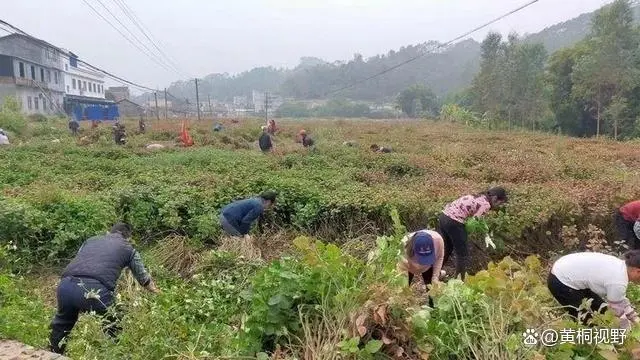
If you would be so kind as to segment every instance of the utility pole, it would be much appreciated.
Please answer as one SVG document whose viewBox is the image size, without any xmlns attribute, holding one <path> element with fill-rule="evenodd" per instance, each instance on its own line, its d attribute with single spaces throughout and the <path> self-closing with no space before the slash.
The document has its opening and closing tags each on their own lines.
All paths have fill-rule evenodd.
<svg viewBox="0 0 640 360">
<path fill-rule="evenodd" d="M 208 94 L 208 101 L 210 114 L 213 119 L 213 114 L 211 100 L 210 94 Z"/>
<path fill-rule="evenodd" d="M 167 113 L 168 111 L 167 102 L 167 90 L 165 87 L 164 91 L 164 95 L 165 111 L 165 119 L 166 121 L 168 117 Z"/>
<path fill-rule="evenodd" d="M 201 119 L 200 109 L 199 96 L 198 81 L 197 77 L 195 80 L 196 92 L 197 111 L 198 121 L 202 120 Z"/>
<path fill-rule="evenodd" d="M 265 92 L 265 124 L 268 124 L 268 116 L 269 98 L 269 93 L 267 92 Z"/>
<path fill-rule="evenodd" d="M 158 106 L 157 92 L 154 92 L 155 102 L 155 106 L 157 119 L 158 121 L 160 120 Z"/>
</svg>

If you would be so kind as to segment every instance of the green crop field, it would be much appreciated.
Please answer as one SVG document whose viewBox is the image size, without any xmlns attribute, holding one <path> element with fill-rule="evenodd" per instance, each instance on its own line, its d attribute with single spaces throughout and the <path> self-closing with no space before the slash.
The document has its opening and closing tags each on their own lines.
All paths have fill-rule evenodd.
<svg viewBox="0 0 640 360">
<path fill-rule="evenodd" d="M 97 317 L 84 315 L 70 338 L 69 355 L 75 359 L 389 359 L 484 359 L 626 359 L 640 337 L 639 333 L 629 333 L 624 346 L 563 344 L 553 347 L 523 345 L 524 329 L 579 327 L 563 317 L 546 287 L 547 263 L 557 255 L 582 248 L 619 254 L 612 218 L 613 210 L 625 201 L 640 198 L 640 143 L 577 139 L 526 132 L 494 132 L 432 121 L 317 120 L 280 122 L 274 152 L 266 155 L 257 150 L 260 120 L 224 121 L 225 130 L 214 133 L 212 121 L 189 121 L 195 147 L 173 147 L 181 123 L 149 120 L 146 134 L 135 134 L 136 122 L 127 122 L 128 144 L 116 147 L 107 124 L 91 131 L 86 125 L 77 139 L 70 136 L 65 124 L 51 120 L 10 128 L 12 145 L 0 149 L 0 306 L 0 337 L 19 340 L 41 348 L 47 346 L 48 326 L 55 308 L 55 287 L 59 273 L 86 238 L 105 231 L 118 219 L 133 224 L 135 242 L 163 293 L 148 295 L 126 274 L 119 285 L 123 332 L 116 344 L 102 334 Z M 462 282 L 454 279 L 431 290 L 437 309 L 428 310 L 423 289 L 407 286 L 406 277 L 395 269 L 405 231 L 433 227 L 444 204 L 462 195 L 477 193 L 497 184 L 509 189 L 510 204 L 487 218 L 498 248 L 486 250 L 481 239 L 472 238 L 473 269 L 478 273 Z M 268 214 L 265 230 L 253 235 L 261 257 L 249 244 L 223 239 L 217 219 L 220 207 L 235 199 L 255 195 L 269 188 L 281 193 L 275 210 Z M 318 145 L 310 152 L 293 141 L 299 129 L 305 128 Z M 369 144 L 392 146 L 392 154 L 372 153 Z M 609 313 L 597 319 L 603 327 L 612 327 L 616 320 Z M 640 289 L 632 287 L 629 297 L 640 302 Z M 169 145 L 164 149 L 146 150 L 151 142 Z"/>
</svg>

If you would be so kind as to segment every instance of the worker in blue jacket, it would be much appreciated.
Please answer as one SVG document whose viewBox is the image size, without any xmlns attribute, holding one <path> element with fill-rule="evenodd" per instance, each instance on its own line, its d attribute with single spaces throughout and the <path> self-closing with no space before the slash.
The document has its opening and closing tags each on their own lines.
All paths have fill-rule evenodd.
<svg viewBox="0 0 640 360">
<path fill-rule="evenodd" d="M 257 197 L 236 201 L 224 207 L 221 212 L 220 221 L 222 228 L 227 235 L 234 236 L 242 236 L 246 235 L 250 232 L 252 224 L 259 219 L 263 213 L 274 205 L 278 194 L 274 191 L 266 191 Z"/>
</svg>

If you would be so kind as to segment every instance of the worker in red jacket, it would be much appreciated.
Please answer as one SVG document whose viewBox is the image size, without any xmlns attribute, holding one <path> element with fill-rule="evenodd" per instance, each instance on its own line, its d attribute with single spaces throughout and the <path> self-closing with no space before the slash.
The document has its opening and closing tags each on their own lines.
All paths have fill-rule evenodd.
<svg viewBox="0 0 640 360">
<path fill-rule="evenodd" d="M 628 246 L 633 249 L 640 249 L 640 240 L 634 231 L 634 225 L 638 222 L 640 222 L 640 200 L 636 200 L 628 203 L 619 208 L 615 216 L 615 222 L 618 233 L 621 240 L 625 241 Z"/>
</svg>

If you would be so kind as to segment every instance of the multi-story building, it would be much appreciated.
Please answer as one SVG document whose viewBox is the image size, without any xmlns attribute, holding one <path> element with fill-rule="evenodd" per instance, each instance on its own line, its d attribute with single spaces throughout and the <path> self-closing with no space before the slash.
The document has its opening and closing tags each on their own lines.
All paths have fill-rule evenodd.
<svg viewBox="0 0 640 360">
<path fill-rule="evenodd" d="M 23 112 L 29 114 L 48 114 L 61 113 L 64 97 L 63 56 L 60 49 L 44 41 L 19 34 L 12 34 L 0 38 L 0 101 L 9 95 L 15 97 L 21 105 Z"/>
<path fill-rule="evenodd" d="M 73 118 L 77 120 L 112 120 L 119 116 L 115 102 L 105 98 L 105 94 L 106 90 L 104 86 L 105 80 L 104 74 L 93 70 L 78 60 L 78 56 L 66 49 L 63 58 L 65 90 L 65 112 Z"/>
<path fill-rule="evenodd" d="M 65 93 L 68 95 L 79 96 L 98 99 L 105 99 L 105 93 L 104 82 L 105 77 L 102 73 L 94 71 L 83 65 L 78 63 L 78 57 L 70 51 L 63 58 L 65 86 Z"/>
</svg>

